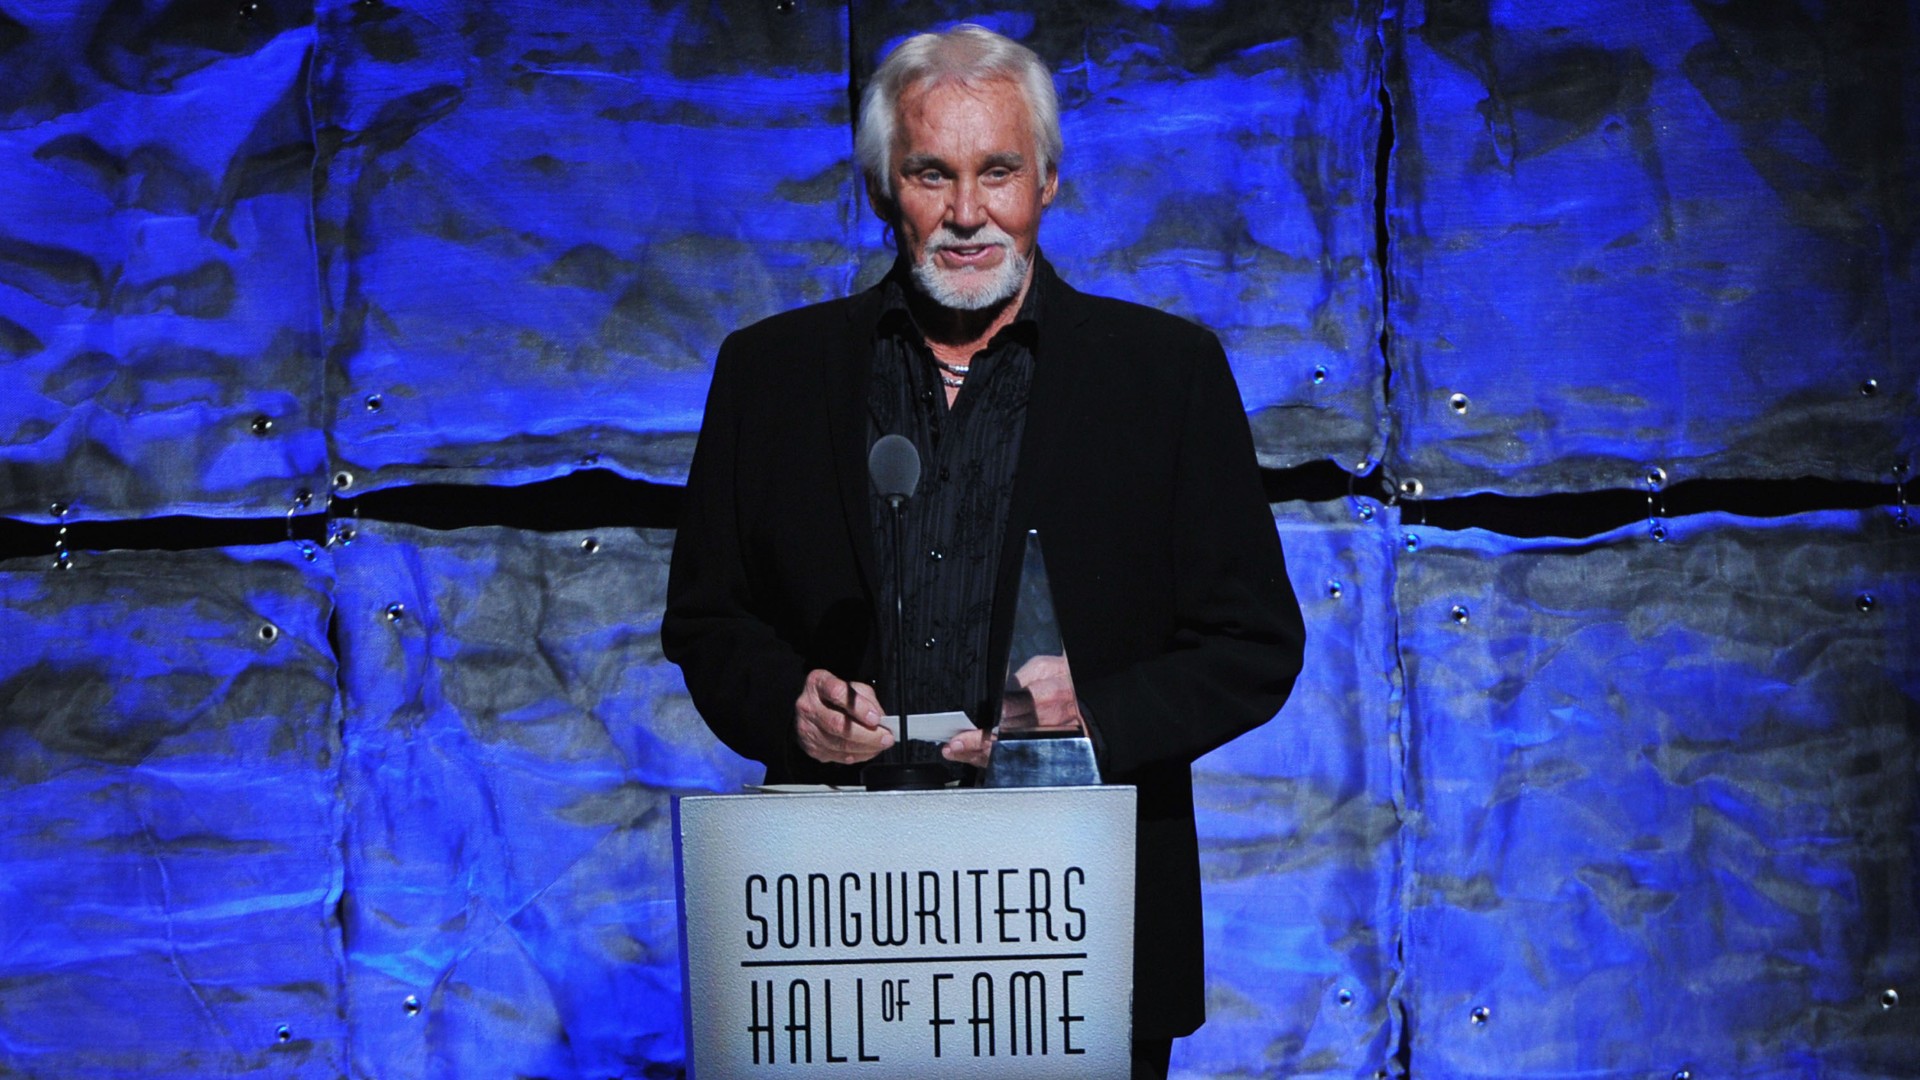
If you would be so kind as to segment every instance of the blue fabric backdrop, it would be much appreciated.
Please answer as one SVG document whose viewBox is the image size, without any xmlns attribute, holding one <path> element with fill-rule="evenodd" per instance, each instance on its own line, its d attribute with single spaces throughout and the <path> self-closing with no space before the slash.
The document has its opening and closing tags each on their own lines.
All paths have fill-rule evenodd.
<svg viewBox="0 0 1920 1080">
<path fill-rule="evenodd" d="M 1909 1074 L 1918 1060 L 1911 1004 L 1887 1009 L 1881 995 L 1910 985 L 1920 958 L 1920 807 L 1915 790 L 1920 650 L 1914 648 L 1920 569 L 1913 540 L 1877 512 L 1830 512 L 1763 521 L 1707 514 L 1673 523 L 1664 544 L 1638 526 L 1592 540 L 1519 542 L 1487 533 L 1407 529 L 1419 548 L 1396 561 L 1397 646 L 1405 675 L 1406 798 L 1415 813 L 1403 832 L 1405 993 L 1416 1073 L 1451 1077 L 1594 1076 L 1882 1077 Z"/>
<path fill-rule="evenodd" d="M 335 910 L 342 894 L 341 738 L 336 656 L 326 637 L 334 586 L 331 558 L 319 551 L 311 563 L 291 545 L 182 553 L 114 552 L 63 573 L 44 560 L 0 566 L 0 890 L 0 1074 L 28 1077 L 339 1076 L 344 1066 L 343 941 Z"/>
<path fill-rule="evenodd" d="M 297 5 L 261 5 L 256 17 L 197 20 L 176 9 L 146 13 L 138 5 L 90 3 L 26 12 L 9 3 L 0 13 L 0 404 L 0 514 L 44 520 L 57 500 L 76 518 L 134 517 L 155 513 L 248 516 L 286 511 L 297 489 L 321 490 L 327 464 L 320 362 L 321 324 L 311 221 L 313 145 L 306 88 L 315 37 L 310 16 Z"/>
<path fill-rule="evenodd" d="M 1031 44 L 1058 70 L 1068 149 L 1045 249 L 1073 282 L 1199 318 L 1226 339 L 1266 465 L 1329 461 L 1421 483 L 1427 495 L 1571 493 L 1707 477 L 1889 480 L 1916 461 L 1915 63 L 1920 17 L 1911 1 L 1609 4 L 1016 0 L 981 14 L 943 3 L 99 0 L 36 7 L 0 0 L 0 516 L 277 518 L 308 494 L 463 481 L 482 519 L 490 489 L 593 467 L 670 483 L 683 475 L 714 349 L 729 327 L 874 280 L 888 256 L 850 170 L 850 93 L 902 34 L 972 13 Z M 1915 609 L 1920 537 L 1882 509 L 1763 520 L 1704 514 L 1572 541 L 1426 529 L 1417 506 L 1359 499 L 1274 507 L 1311 635 L 1303 683 L 1278 719 L 1197 765 L 1213 1019 L 1175 1055 L 1182 1076 L 1901 1077 L 1920 1059 L 1920 828 Z M 672 1076 L 683 1062 L 667 806 L 675 792 L 731 790 L 755 773 L 706 735 L 655 638 L 670 533 L 424 529 L 349 519 L 335 544 L 86 553 L 0 562 L 0 1076 Z"/>
<path fill-rule="evenodd" d="M 1670 479 L 1813 476 L 1890 482 L 1895 464 L 1916 458 L 1915 312 L 1920 311 L 1913 76 L 1919 58 L 1914 4 L 1699 3 L 1503 5 L 1411 0 L 1402 19 L 1391 20 L 1395 130 L 1390 206 L 1395 442 L 1390 468 L 1434 496 L 1486 490 L 1512 494 L 1636 487 L 1646 465 L 1660 466 Z"/>
</svg>

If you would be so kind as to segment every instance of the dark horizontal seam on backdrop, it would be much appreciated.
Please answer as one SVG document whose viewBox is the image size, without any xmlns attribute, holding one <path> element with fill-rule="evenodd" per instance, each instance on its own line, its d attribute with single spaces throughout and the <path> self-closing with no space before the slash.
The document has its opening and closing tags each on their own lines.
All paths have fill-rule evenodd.
<svg viewBox="0 0 1920 1080">
<path fill-rule="evenodd" d="M 1016 318 L 965 364 L 970 370 L 952 406 L 948 405 L 932 352 L 908 310 L 902 272 L 897 268 L 884 287 L 884 309 L 876 329 L 869 397 L 870 442 L 887 433 L 909 437 L 922 457 L 921 479 L 915 496 L 905 503 L 904 528 L 907 709 L 912 712 L 963 710 L 980 722 L 995 699 L 1005 673 L 986 672 L 997 573 L 1024 424 L 1041 306 L 1037 274 Z M 892 508 L 874 492 L 873 509 L 883 677 L 893 671 L 894 558 L 889 531 Z M 910 761 L 937 758 L 937 750 L 916 740 L 907 750 Z M 897 694 L 883 684 L 879 695 L 890 712 L 899 709 Z"/>
</svg>

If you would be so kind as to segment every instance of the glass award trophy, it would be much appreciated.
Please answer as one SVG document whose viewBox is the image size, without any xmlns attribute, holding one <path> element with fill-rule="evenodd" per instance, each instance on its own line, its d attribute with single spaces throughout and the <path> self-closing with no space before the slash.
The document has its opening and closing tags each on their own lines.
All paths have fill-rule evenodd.
<svg viewBox="0 0 1920 1080">
<path fill-rule="evenodd" d="M 1066 693 L 1071 689 L 1070 671 L 1054 608 L 1037 532 L 1030 530 L 1026 535 L 1024 556 L 1017 592 L 1006 679 L 1001 696 L 993 746 L 984 783 L 985 787 L 1031 787 L 1095 785 L 1101 783 L 1091 742 L 1078 719 L 1065 724 L 1048 714 L 1053 692 Z"/>
</svg>

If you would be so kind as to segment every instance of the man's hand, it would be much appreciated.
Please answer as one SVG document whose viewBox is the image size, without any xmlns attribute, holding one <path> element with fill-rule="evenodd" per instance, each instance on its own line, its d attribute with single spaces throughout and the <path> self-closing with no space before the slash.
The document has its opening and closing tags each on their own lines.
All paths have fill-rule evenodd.
<svg viewBox="0 0 1920 1080">
<path fill-rule="evenodd" d="M 881 725 L 883 713 L 873 689 L 866 684 L 844 680 L 825 670 L 816 669 L 809 673 L 795 707 L 797 735 L 802 748 L 810 757 L 821 762 L 851 764 L 867 761 L 894 744 L 894 736 Z"/>
<path fill-rule="evenodd" d="M 1029 659 L 1014 675 L 1020 691 L 1007 693 L 1003 699 L 1001 723 L 1012 729 L 1041 729 L 1064 730 L 1085 734 L 1085 723 L 1080 713 L 1067 659 L 1063 656 L 1044 655 Z M 983 730 L 961 732 L 943 745 L 942 753 L 945 758 L 984 769 L 988 766 L 994 742 L 993 732 Z"/>
<path fill-rule="evenodd" d="M 1006 694 L 1002 711 L 1002 723 L 1018 728 L 1064 729 L 1084 733 L 1085 729 L 1066 656 L 1043 655 L 1030 658 L 1015 674 L 1014 679 L 1024 692 Z"/>
<path fill-rule="evenodd" d="M 988 765 L 994 741 L 991 731 L 976 729 L 957 734 L 942 746 L 942 754 L 946 759 L 971 765 L 984 770 Z"/>
</svg>

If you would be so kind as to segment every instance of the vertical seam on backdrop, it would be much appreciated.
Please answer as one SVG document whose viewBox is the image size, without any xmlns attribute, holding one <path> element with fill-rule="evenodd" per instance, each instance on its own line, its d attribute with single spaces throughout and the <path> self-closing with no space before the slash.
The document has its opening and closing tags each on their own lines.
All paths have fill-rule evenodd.
<svg viewBox="0 0 1920 1080">
<path fill-rule="evenodd" d="M 1408 825 L 1412 812 L 1408 799 L 1408 765 L 1411 754 L 1405 656 L 1401 646 L 1398 590 L 1403 549 L 1391 539 L 1398 530 L 1399 511 L 1391 506 L 1379 520 L 1379 535 L 1385 536 L 1387 595 L 1382 606 L 1392 655 L 1386 723 L 1389 786 L 1396 819 L 1390 880 L 1392 884 L 1392 980 L 1387 990 L 1387 1059 L 1378 1066 L 1385 1076 L 1397 1061 L 1404 1076 L 1413 1073 L 1406 993 L 1410 981 L 1407 969 L 1412 836 Z M 1395 133 L 1389 68 L 1405 59 L 1396 51 L 1400 12 L 1394 0 L 1382 4 L 1377 23 L 1379 128 L 1374 174 L 1375 255 L 1379 275 L 1380 331 L 1377 339 L 1381 364 L 1381 413 L 1380 454 L 1383 463 L 1393 451 L 1397 429 L 1392 399 L 1393 386 L 1391 300 L 1393 291 L 1389 213 Z"/>
</svg>

